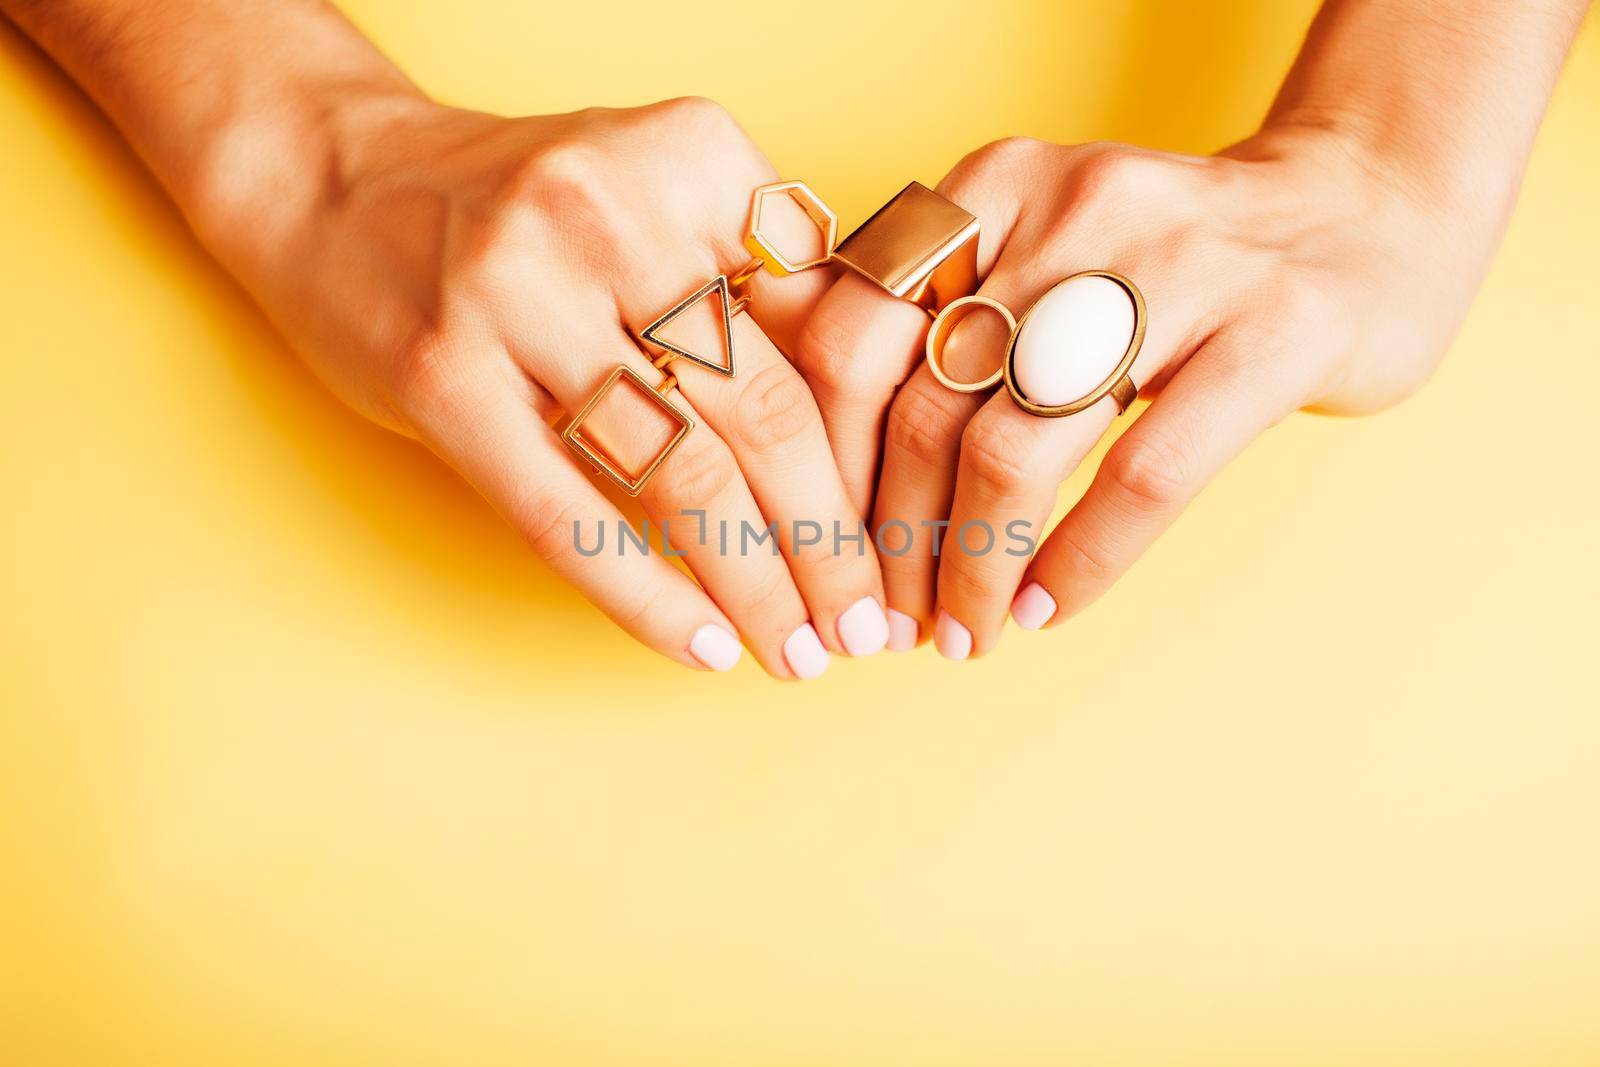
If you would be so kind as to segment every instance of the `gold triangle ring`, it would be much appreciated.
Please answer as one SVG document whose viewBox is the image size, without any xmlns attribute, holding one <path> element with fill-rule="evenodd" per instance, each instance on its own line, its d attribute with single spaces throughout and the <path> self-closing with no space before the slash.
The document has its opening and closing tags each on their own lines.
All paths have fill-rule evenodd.
<svg viewBox="0 0 1600 1067">
<path fill-rule="evenodd" d="M 730 379 L 736 375 L 732 320 L 749 309 L 751 281 L 763 271 L 779 277 L 824 265 L 831 260 L 836 237 L 836 222 L 833 214 L 802 181 L 785 181 L 763 186 L 754 191 L 745 242 L 754 257 L 732 274 L 719 274 L 646 326 L 639 334 L 642 343 L 661 352 L 651 364 L 663 377 L 654 387 L 625 364 L 618 364 L 561 431 L 562 440 L 598 473 L 605 475 L 630 496 L 637 496 L 694 427 L 694 421 L 667 398 L 680 384 L 671 366 L 682 358 Z M 590 418 L 607 396 L 632 392 L 669 415 L 676 428 L 637 474 L 627 469 L 598 442 L 585 433 Z M 802 207 L 822 234 L 823 254 L 820 258 L 792 263 L 762 231 L 762 208 L 770 197 L 786 194 Z M 673 322 L 707 299 L 715 300 L 723 358 L 719 360 L 666 336 Z"/>
<path fill-rule="evenodd" d="M 746 309 L 749 302 L 748 295 L 733 296 L 734 286 L 727 274 L 719 274 L 656 319 L 641 331 L 641 340 L 652 347 L 663 350 L 663 355 L 653 362 L 657 369 L 663 369 L 677 358 L 685 359 L 727 378 L 733 378 L 736 373 L 732 327 L 732 320 Z M 719 313 L 718 325 L 724 358 L 717 360 L 702 352 L 698 352 L 668 338 L 665 333 L 671 324 L 703 301 L 713 299 Z M 747 266 L 734 276 L 746 281 L 754 273 Z"/>
</svg>

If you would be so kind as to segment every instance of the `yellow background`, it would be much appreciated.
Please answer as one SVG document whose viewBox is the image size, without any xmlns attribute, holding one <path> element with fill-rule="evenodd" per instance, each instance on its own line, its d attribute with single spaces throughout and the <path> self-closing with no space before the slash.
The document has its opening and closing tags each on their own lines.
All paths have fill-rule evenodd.
<svg viewBox="0 0 1600 1067">
<path fill-rule="evenodd" d="M 1600 1064 L 1600 686 L 1595 682 L 1600 364 L 1600 36 L 1592 20 L 1564 77 L 1502 255 L 1450 360 L 1413 402 L 1369 421 L 1292 419 L 1241 459 L 1100 607 L 1049 636 L 1013 632 L 985 662 L 948 665 L 929 652 L 836 664 L 820 683 L 781 687 L 747 664 L 733 677 L 694 676 L 634 646 L 528 556 L 481 502 L 419 448 L 365 425 L 326 396 L 216 267 L 93 109 L 8 26 L 0 40 L 0 1064 L 66 1064 L 1402 1064 Z M 1032 2 L 580 3 L 359 1 L 351 14 L 433 92 L 483 108 L 533 112 L 697 92 L 726 102 L 788 175 L 807 177 L 852 224 L 911 176 L 931 183 L 965 150 L 1003 134 L 1122 139 L 1203 152 L 1249 131 L 1294 53 L 1310 2 Z"/>
</svg>

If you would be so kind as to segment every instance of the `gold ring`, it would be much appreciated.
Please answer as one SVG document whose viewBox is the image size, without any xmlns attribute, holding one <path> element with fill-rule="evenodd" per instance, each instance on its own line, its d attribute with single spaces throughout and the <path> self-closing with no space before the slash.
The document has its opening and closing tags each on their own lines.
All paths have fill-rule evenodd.
<svg viewBox="0 0 1600 1067">
<path fill-rule="evenodd" d="M 949 377 L 942 367 L 943 346 L 951 329 L 972 310 L 978 307 L 987 307 L 999 313 L 1005 321 L 1009 335 L 1015 333 L 1018 324 L 1010 309 L 998 301 L 983 295 L 968 295 L 952 301 L 938 312 L 928 332 L 925 343 L 925 358 L 928 368 L 941 385 L 955 392 L 967 394 L 985 391 L 1001 381 L 1004 371 L 1003 364 L 983 380 L 974 382 L 959 382 Z"/>
<path fill-rule="evenodd" d="M 833 257 L 837 234 L 837 216 L 804 181 L 788 180 L 763 185 L 753 192 L 749 218 L 744 244 L 770 274 L 781 277 L 818 267 L 830 262 Z M 793 261 L 786 257 L 781 250 L 762 230 L 764 208 L 770 197 L 785 194 L 802 209 L 819 231 L 822 240 L 820 256 L 808 260 Z"/>
<path fill-rule="evenodd" d="M 1005 387 L 1017 405 L 1031 414 L 1046 417 L 1064 417 L 1086 410 L 1106 396 L 1111 396 L 1122 414 L 1137 399 L 1138 389 L 1131 377 L 1131 369 L 1141 349 L 1145 335 L 1147 314 L 1144 298 L 1138 287 L 1128 278 L 1108 270 L 1092 270 L 1078 273 L 1061 280 L 1031 305 L 1018 322 L 1011 335 L 1002 369 Z M 1131 303 L 1132 322 L 1125 348 L 1114 369 L 1094 388 L 1071 402 L 1055 404 L 1040 403 L 1028 397 L 1019 383 L 1018 350 L 1030 325 L 1041 308 L 1060 298 L 1055 295 L 1091 279 L 1104 279 L 1119 287 Z"/>
<path fill-rule="evenodd" d="M 665 397 L 676 385 L 676 378 L 668 371 L 661 383 L 652 387 L 641 375 L 625 364 L 618 364 L 584 404 L 562 432 L 561 439 L 598 472 L 605 475 L 628 495 L 636 497 L 695 426 L 694 420 Z M 677 429 L 638 474 L 631 474 L 609 453 L 601 442 L 589 438 L 583 431 L 584 425 L 605 397 L 614 390 L 626 389 L 644 398 L 677 423 Z"/>
<path fill-rule="evenodd" d="M 956 299 L 973 293 L 977 287 L 977 248 L 980 224 L 972 214 L 921 184 L 913 181 L 839 244 L 833 258 L 895 296 L 915 303 L 934 315 Z"/>
<path fill-rule="evenodd" d="M 831 210 L 801 181 L 785 181 L 763 186 L 754 190 L 745 241 L 754 257 L 731 275 L 721 273 L 658 317 L 640 332 L 640 341 L 662 352 L 652 360 L 652 367 L 663 375 L 661 381 L 653 386 L 627 364 L 617 364 L 560 433 L 563 441 L 583 459 L 630 495 L 636 497 L 695 426 L 694 421 L 667 398 L 680 384 L 671 366 L 682 358 L 732 379 L 736 372 L 731 320 L 747 310 L 751 302 L 750 282 L 763 269 L 781 277 L 830 262 L 836 237 L 836 219 Z M 615 391 L 634 391 L 668 415 L 678 426 L 638 474 L 631 474 L 597 441 L 585 435 L 584 425 L 606 396 Z M 762 208 L 768 197 L 779 193 L 792 197 L 819 228 L 823 239 L 822 257 L 804 262 L 789 261 L 761 230 Z M 664 336 L 669 325 L 703 300 L 714 299 L 720 312 L 722 359 L 689 348 Z"/>
<path fill-rule="evenodd" d="M 748 298 L 734 299 L 728 274 L 719 274 L 658 317 L 641 331 L 640 338 L 646 344 L 665 351 L 673 357 L 686 359 L 727 378 L 735 378 L 736 371 L 731 319 L 746 309 Z M 714 299 L 719 313 L 720 336 L 723 351 L 721 359 L 688 348 L 667 338 L 664 332 L 675 320 L 706 299 Z"/>
<path fill-rule="evenodd" d="M 766 269 L 768 261 L 760 256 L 754 256 L 746 265 L 729 277 L 729 285 L 730 291 L 747 301 L 749 284 L 755 275 Z"/>
</svg>

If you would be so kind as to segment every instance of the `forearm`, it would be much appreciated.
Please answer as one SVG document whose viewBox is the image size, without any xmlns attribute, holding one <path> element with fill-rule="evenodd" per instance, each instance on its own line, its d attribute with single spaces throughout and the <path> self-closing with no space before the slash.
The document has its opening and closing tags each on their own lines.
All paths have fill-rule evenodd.
<svg viewBox="0 0 1600 1067">
<path fill-rule="evenodd" d="M 1266 131 L 1304 127 L 1333 129 L 1345 144 L 1405 189 L 1449 206 L 1471 205 L 1508 211 L 1564 58 L 1590 4 L 1579 0 L 1327 0 L 1312 27 L 1304 47 L 1267 117 Z"/>
<path fill-rule="evenodd" d="M 0 9 L 41 45 L 99 103 L 204 236 L 242 215 L 260 230 L 289 225 L 339 180 L 361 140 L 346 134 L 379 116 L 421 98 L 417 89 L 331 6 L 318 0 L 0 0 Z"/>
</svg>

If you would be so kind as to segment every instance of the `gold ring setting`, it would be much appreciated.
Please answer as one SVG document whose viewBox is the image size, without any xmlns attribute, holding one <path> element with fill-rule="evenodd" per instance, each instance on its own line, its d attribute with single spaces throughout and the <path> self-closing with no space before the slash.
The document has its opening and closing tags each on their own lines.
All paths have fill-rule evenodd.
<svg viewBox="0 0 1600 1067">
<path fill-rule="evenodd" d="M 958 205 L 913 181 L 841 242 L 836 242 L 838 227 L 836 214 L 803 182 L 791 180 L 762 185 L 753 192 L 744 243 L 753 258 L 735 272 L 715 276 L 640 331 L 641 344 L 660 351 L 651 363 L 663 379 L 653 386 L 627 364 L 618 364 L 561 432 L 562 440 L 592 467 L 631 496 L 637 496 L 694 427 L 694 420 L 667 398 L 679 385 L 672 366 L 681 359 L 731 379 L 737 373 L 732 321 L 750 306 L 752 280 L 762 270 L 778 278 L 836 262 L 868 279 L 892 296 L 910 301 L 934 317 L 970 295 L 977 287 L 978 220 Z M 585 432 L 585 425 L 606 396 L 617 390 L 637 391 L 667 414 L 676 427 L 638 473 L 631 473 Z M 821 254 L 808 258 L 792 259 L 766 230 L 767 214 L 775 197 L 789 197 L 821 235 Z M 704 300 L 713 300 L 719 312 L 721 359 L 669 339 L 667 328 Z M 992 387 L 1000 373 L 982 383 L 960 384 L 945 377 L 930 349 L 929 363 L 945 385 L 968 392 Z M 1010 312 L 992 301 L 978 301 L 1000 310 L 1011 324 Z"/>
<path fill-rule="evenodd" d="M 997 367 L 994 372 L 982 380 L 970 382 L 959 382 L 948 376 L 943 367 L 943 348 L 951 330 L 968 314 L 982 308 L 988 308 L 999 314 L 1005 320 L 1008 336 L 1016 332 L 1017 322 L 1010 309 L 998 301 L 986 296 L 974 294 L 951 301 L 936 317 L 926 336 L 925 345 L 925 359 L 929 369 L 938 382 L 946 388 L 955 392 L 967 394 L 986 391 L 1000 382 L 1003 375 L 1003 367 Z"/>
<path fill-rule="evenodd" d="M 586 462 L 630 496 L 637 496 L 694 428 L 695 421 L 667 398 L 679 385 L 672 365 L 682 359 L 731 380 L 737 373 L 732 321 L 750 307 L 752 282 L 762 270 L 780 277 L 823 265 L 831 260 L 837 228 L 836 217 L 804 182 L 784 180 L 754 190 L 745 240 L 754 257 L 732 274 L 718 274 L 639 331 L 641 343 L 660 352 L 650 364 L 664 376 L 654 387 L 629 365 L 618 364 L 562 430 L 561 439 Z M 584 430 L 587 422 L 607 396 L 621 389 L 638 393 L 666 414 L 675 428 L 639 471 L 632 473 Z M 762 229 L 762 214 L 768 198 L 777 195 L 791 196 L 822 234 L 823 256 L 807 261 L 789 260 Z M 721 359 L 668 338 L 669 326 L 707 299 L 717 308 Z"/>
<path fill-rule="evenodd" d="M 833 258 L 897 298 L 909 300 L 934 316 L 955 300 L 973 293 L 977 287 L 977 249 L 980 227 L 977 218 L 944 197 L 916 182 L 912 182 L 841 242 Z"/>
<path fill-rule="evenodd" d="M 1000 302 L 980 295 L 952 301 L 937 315 L 926 340 L 925 357 L 930 370 L 942 385 L 963 393 L 979 392 L 1001 381 L 1015 404 L 1028 413 L 1043 417 L 1064 417 L 1086 410 L 1109 395 L 1123 414 L 1139 394 L 1130 374 L 1145 338 L 1147 313 L 1143 294 L 1130 279 L 1109 270 L 1090 270 L 1069 276 L 1054 285 L 1017 318 Z M 954 382 L 943 369 L 943 346 L 958 319 L 979 306 L 995 309 L 1006 319 L 1011 331 L 1000 368 L 981 382 Z"/>
</svg>

